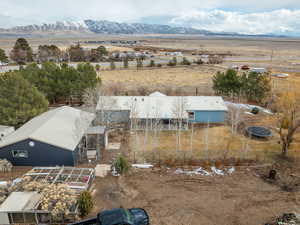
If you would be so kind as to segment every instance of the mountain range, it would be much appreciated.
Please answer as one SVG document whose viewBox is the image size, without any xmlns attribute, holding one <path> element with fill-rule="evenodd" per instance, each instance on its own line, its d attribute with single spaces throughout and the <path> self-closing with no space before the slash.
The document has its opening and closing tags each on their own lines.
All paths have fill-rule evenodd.
<svg viewBox="0 0 300 225">
<path fill-rule="evenodd" d="M 219 33 L 208 31 L 209 30 L 196 29 L 189 27 L 177 27 L 166 25 L 153 24 L 137 23 L 122 23 L 114 22 L 103 20 L 83 20 L 85 21 L 73 22 L 67 21 L 37 25 L 18 26 L 7 29 L 0 28 L 0 35 L 33 35 L 40 35 L 52 33 L 53 34 L 119 34 L 185 34 L 208 35 L 206 36 L 213 35 L 238 36 L 246 36 L 235 33 L 227 33 L 223 32 Z"/>
</svg>

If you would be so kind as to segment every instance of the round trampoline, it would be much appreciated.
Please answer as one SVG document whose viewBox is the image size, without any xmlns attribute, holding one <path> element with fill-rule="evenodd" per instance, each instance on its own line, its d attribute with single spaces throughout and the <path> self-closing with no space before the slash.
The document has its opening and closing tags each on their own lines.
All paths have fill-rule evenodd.
<svg viewBox="0 0 300 225">
<path fill-rule="evenodd" d="M 250 126 L 252 127 L 248 127 L 246 130 L 248 134 L 249 135 L 253 137 L 262 138 L 268 138 L 272 136 L 272 133 L 270 129 L 264 127 L 254 126 Z"/>
</svg>

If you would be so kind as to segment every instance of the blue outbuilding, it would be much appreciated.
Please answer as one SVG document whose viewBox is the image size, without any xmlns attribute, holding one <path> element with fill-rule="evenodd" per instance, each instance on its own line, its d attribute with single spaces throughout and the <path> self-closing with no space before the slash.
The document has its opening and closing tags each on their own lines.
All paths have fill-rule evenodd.
<svg viewBox="0 0 300 225">
<path fill-rule="evenodd" d="M 72 166 L 76 165 L 82 156 L 81 147 L 82 140 L 85 135 L 86 130 L 88 129 L 94 118 L 94 114 L 86 112 L 67 106 L 63 106 L 44 113 L 34 118 L 28 122 L 11 134 L 4 138 L 0 142 L 0 158 L 4 158 L 10 161 L 13 165 L 22 166 Z"/>
</svg>

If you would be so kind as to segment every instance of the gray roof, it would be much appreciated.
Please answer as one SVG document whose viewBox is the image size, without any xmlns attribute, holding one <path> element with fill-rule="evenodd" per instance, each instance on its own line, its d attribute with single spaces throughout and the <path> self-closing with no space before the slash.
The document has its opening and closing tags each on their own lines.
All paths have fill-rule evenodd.
<svg viewBox="0 0 300 225">
<path fill-rule="evenodd" d="M 0 212 L 19 212 L 23 211 L 36 209 L 40 200 L 41 196 L 41 195 L 36 192 L 12 192 L 8 197 L 2 204 L 0 207 Z"/>
<path fill-rule="evenodd" d="M 69 150 L 73 151 L 77 146 L 81 140 L 85 132 L 90 125 L 95 116 L 94 114 L 90 113 L 67 106 L 63 106 L 55 109 L 50 110 L 34 118 L 28 122 L 11 134 L 4 138 L 0 143 L 0 148 L 18 142 L 28 139 L 30 139 L 38 141 Z"/>
<path fill-rule="evenodd" d="M 104 134 L 106 129 L 106 127 L 104 126 L 96 126 L 92 127 L 89 127 L 86 132 L 86 134 Z"/>
<path fill-rule="evenodd" d="M 14 130 L 14 127 L 8 126 L 0 125 L 0 133 L 1 131 L 5 131 L 5 130 L 13 128 Z"/>
<path fill-rule="evenodd" d="M 223 100 L 221 96 L 166 96 L 158 92 L 157 92 L 147 96 L 104 96 L 100 97 L 97 107 L 97 110 L 130 110 L 130 118 L 188 118 L 187 111 L 229 111 Z"/>
</svg>

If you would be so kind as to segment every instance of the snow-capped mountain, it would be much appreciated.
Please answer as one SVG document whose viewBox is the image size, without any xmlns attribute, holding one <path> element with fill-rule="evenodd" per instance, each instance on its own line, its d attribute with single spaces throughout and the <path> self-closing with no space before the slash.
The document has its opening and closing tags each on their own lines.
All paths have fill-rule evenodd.
<svg viewBox="0 0 300 225">
<path fill-rule="evenodd" d="M 84 20 L 75 22 L 65 21 L 53 23 L 46 23 L 39 25 L 35 25 L 19 26 L 8 29 L 0 29 L 0 35 L 18 36 L 21 34 L 26 36 L 39 35 L 48 35 L 48 33 L 61 35 L 70 35 L 111 34 L 194 34 L 212 36 L 257 36 L 257 35 L 245 35 L 236 33 L 216 32 L 201 29 L 197 29 L 189 27 L 178 27 L 166 25 L 151 24 L 137 23 L 122 23 L 114 22 L 103 20 L 95 21 L 97 20 Z M 275 37 L 271 34 L 269 35 L 259 35 L 266 37 L 270 36 Z"/>
<path fill-rule="evenodd" d="M 191 28 L 181 27 L 174 27 L 167 25 L 148 24 L 136 23 L 124 23 L 112 22 L 103 20 L 99 21 L 90 20 L 86 20 L 84 21 L 89 30 L 95 33 L 118 34 L 206 34 L 210 33 L 210 32 L 203 30 L 199 30 Z"/>
<path fill-rule="evenodd" d="M 40 25 L 35 25 L 19 26 L 8 29 L 11 31 L 27 32 L 42 31 L 72 31 L 70 30 L 77 31 L 83 31 L 88 30 L 88 28 L 85 23 L 84 21 L 75 22 L 63 21 L 62 22 L 50 23 L 44 23 Z"/>
<path fill-rule="evenodd" d="M 90 32 L 98 34 L 209 34 L 210 32 L 205 30 L 201 30 L 185 27 L 174 27 L 167 25 L 141 24 L 143 23 L 121 23 L 102 20 L 101 21 L 89 20 L 84 20 L 86 21 L 72 22 L 67 21 L 52 23 L 46 23 L 39 25 L 34 25 L 20 26 L 14 27 L 10 29 L 1 29 L 1 31 L 8 32 L 21 32 L 25 33 L 44 32 L 53 32 L 60 31 L 58 32 L 71 31 L 79 31 Z"/>
</svg>

